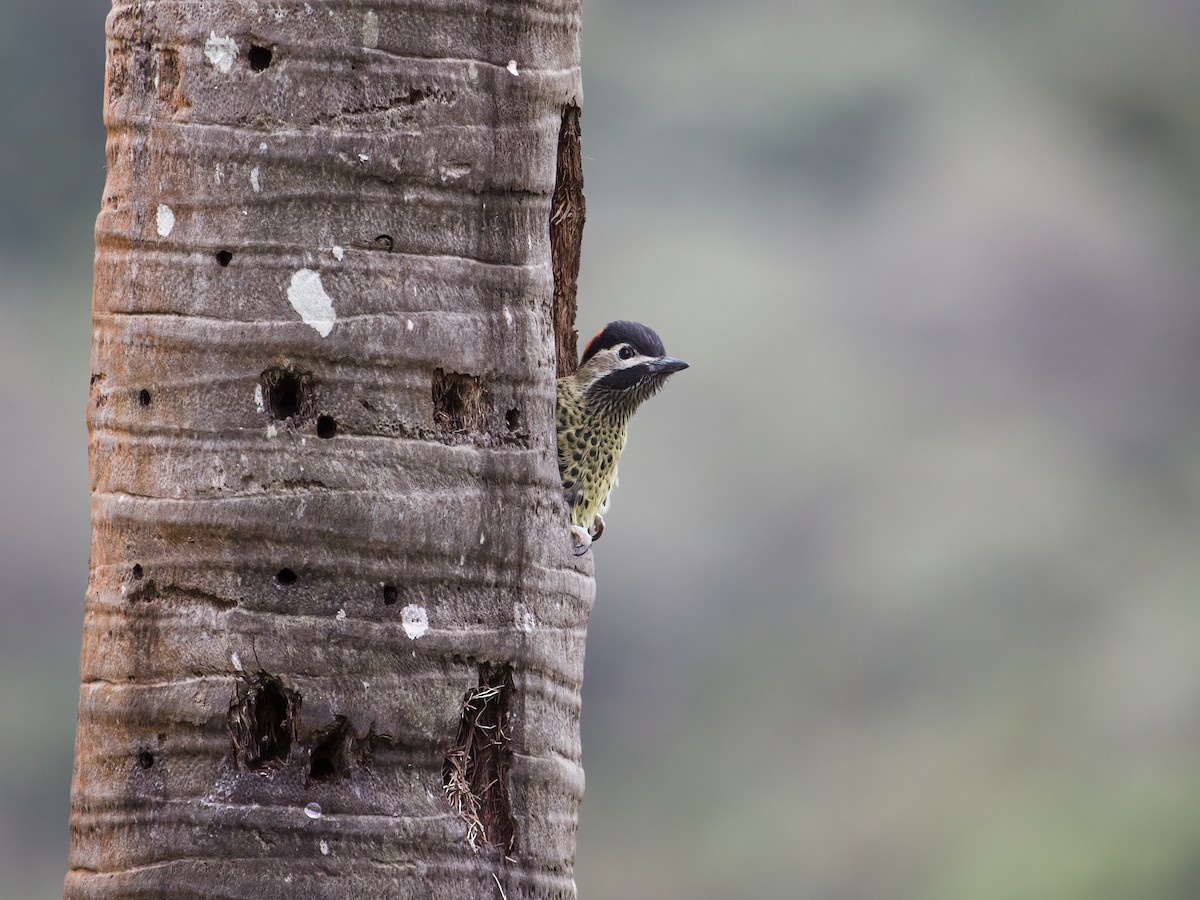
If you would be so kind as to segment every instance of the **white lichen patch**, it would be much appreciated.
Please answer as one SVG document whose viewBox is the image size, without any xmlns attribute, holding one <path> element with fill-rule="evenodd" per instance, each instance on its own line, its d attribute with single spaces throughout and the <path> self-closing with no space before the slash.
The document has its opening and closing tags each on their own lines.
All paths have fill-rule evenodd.
<svg viewBox="0 0 1200 900">
<path fill-rule="evenodd" d="M 344 259 L 344 248 L 338 245 L 334 245 L 331 251 L 336 260 L 341 261 Z"/>
<path fill-rule="evenodd" d="M 507 71 L 514 76 L 519 76 L 518 65 L 516 60 L 510 60 L 506 67 Z"/>
<path fill-rule="evenodd" d="M 524 633 L 530 634 L 536 629 L 536 619 L 533 612 L 523 603 L 519 602 L 514 604 L 514 620 L 517 628 Z"/>
<path fill-rule="evenodd" d="M 252 168 L 250 175 L 250 180 L 253 191 L 257 193 L 261 191 L 260 174 L 260 168 L 256 166 Z"/>
<path fill-rule="evenodd" d="M 362 27 L 362 47 L 369 49 L 374 49 L 378 47 L 379 39 L 379 22 L 377 13 L 373 10 L 369 10 L 364 13 Z"/>
<path fill-rule="evenodd" d="M 165 204 L 159 204 L 156 213 L 156 225 L 159 236 L 164 238 L 170 235 L 175 225 L 175 216 L 171 207 Z"/>
<path fill-rule="evenodd" d="M 476 80 L 478 77 L 478 68 L 475 62 L 471 61 L 468 65 L 468 75 L 471 80 Z"/>
<path fill-rule="evenodd" d="M 328 841 L 322 838 L 319 842 L 319 848 L 322 855 L 330 855 L 330 847 Z"/>
<path fill-rule="evenodd" d="M 511 327 L 514 323 L 514 318 L 509 308 L 505 305 L 502 309 L 504 317 L 508 326 Z"/>
<path fill-rule="evenodd" d="M 268 439 L 272 439 L 276 437 L 278 433 L 277 427 L 272 423 L 267 426 L 266 432 L 266 436 Z"/>
<path fill-rule="evenodd" d="M 245 671 L 239 655 L 235 650 L 231 654 L 231 661 L 233 666 L 236 671 L 240 672 Z"/>
<path fill-rule="evenodd" d="M 254 397 L 255 408 L 258 413 L 265 413 L 265 405 L 263 391 L 261 383 L 255 384 Z"/>
<path fill-rule="evenodd" d="M 321 281 L 320 272 L 303 267 L 293 274 L 287 293 L 288 301 L 301 317 L 303 321 L 324 337 L 330 334 L 337 319 L 332 299 L 326 292 Z"/>
<path fill-rule="evenodd" d="M 425 634 L 428 629 L 428 614 L 424 607 L 416 605 L 407 605 L 402 609 L 401 616 L 402 627 L 409 638 L 415 640 Z"/>
<path fill-rule="evenodd" d="M 237 57 L 238 51 L 236 43 L 232 38 L 225 36 L 218 36 L 215 32 L 211 32 L 210 36 L 205 45 L 205 56 L 209 63 L 222 74 L 226 74 L 230 72 Z"/>
<path fill-rule="evenodd" d="M 343 621 L 347 618 L 347 614 L 345 608 L 339 608 L 335 615 L 335 619 L 339 621 Z"/>
<path fill-rule="evenodd" d="M 410 319 L 406 321 L 405 331 L 409 332 L 413 331 L 415 327 L 415 323 Z"/>
</svg>

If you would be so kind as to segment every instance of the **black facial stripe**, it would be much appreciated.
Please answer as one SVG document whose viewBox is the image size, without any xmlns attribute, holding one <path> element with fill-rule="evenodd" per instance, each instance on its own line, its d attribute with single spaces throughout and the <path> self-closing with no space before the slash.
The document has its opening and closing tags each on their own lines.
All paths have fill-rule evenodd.
<svg viewBox="0 0 1200 900">
<path fill-rule="evenodd" d="M 643 363 L 614 371 L 597 380 L 589 390 L 610 391 L 619 391 L 627 389 L 650 377 L 651 371 L 647 363 Z"/>
<path fill-rule="evenodd" d="M 580 365 L 584 364 L 599 351 L 625 343 L 629 344 L 642 355 L 652 357 L 665 356 L 665 350 L 660 338 L 653 330 L 642 324 L 629 321 L 619 320 L 609 324 L 586 346 Z"/>
</svg>

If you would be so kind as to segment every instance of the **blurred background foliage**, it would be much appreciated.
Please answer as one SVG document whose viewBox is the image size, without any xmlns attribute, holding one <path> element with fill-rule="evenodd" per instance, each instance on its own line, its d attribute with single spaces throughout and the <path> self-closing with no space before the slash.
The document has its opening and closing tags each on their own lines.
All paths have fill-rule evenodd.
<svg viewBox="0 0 1200 900">
<path fill-rule="evenodd" d="M 583 338 L 618 316 L 648 321 L 692 366 L 638 417 L 604 541 L 596 547 L 599 595 L 590 630 L 583 725 L 587 786 L 576 876 L 584 898 L 775 898 L 923 900 L 1194 900 L 1200 892 L 1200 4 L 1194 0 L 742 0 L 590 0 L 584 13 L 585 149 L 588 213 L 580 302 Z M 0 509 L 0 898 L 56 897 L 65 865 L 77 665 L 88 543 L 86 444 L 91 232 L 103 184 L 102 0 L 13 0 L 0 6 L 0 385 Z"/>
</svg>

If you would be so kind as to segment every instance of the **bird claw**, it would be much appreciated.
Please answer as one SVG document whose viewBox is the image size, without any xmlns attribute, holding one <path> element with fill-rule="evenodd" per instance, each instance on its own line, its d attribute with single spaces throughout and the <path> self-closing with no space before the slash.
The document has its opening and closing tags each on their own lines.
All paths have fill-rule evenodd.
<svg viewBox="0 0 1200 900">
<path fill-rule="evenodd" d="M 605 527 L 605 523 L 603 518 L 600 514 L 596 514 L 593 523 L 590 535 L 592 542 L 598 541 L 601 537 Z"/>
<path fill-rule="evenodd" d="M 573 551 L 575 556 L 581 556 L 587 553 L 590 548 L 593 541 L 593 536 L 582 526 L 573 524 L 570 528 L 574 547 Z"/>
</svg>

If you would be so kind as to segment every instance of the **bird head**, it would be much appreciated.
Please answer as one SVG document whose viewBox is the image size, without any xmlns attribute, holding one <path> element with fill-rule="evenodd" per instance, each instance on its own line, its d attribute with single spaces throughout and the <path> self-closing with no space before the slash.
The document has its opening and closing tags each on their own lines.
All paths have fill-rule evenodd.
<svg viewBox="0 0 1200 900">
<path fill-rule="evenodd" d="M 590 341 L 584 351 L 576 377 L 580 381 L 589 402 L 629 415 L 643 402 L 661 388 L 669 375 L 688 367 L 688 362 L 667 356 L 661 339 L 653 330 L 643 324 L 627 321 L 616 321 L 609 324 Z"/>
</svg>

